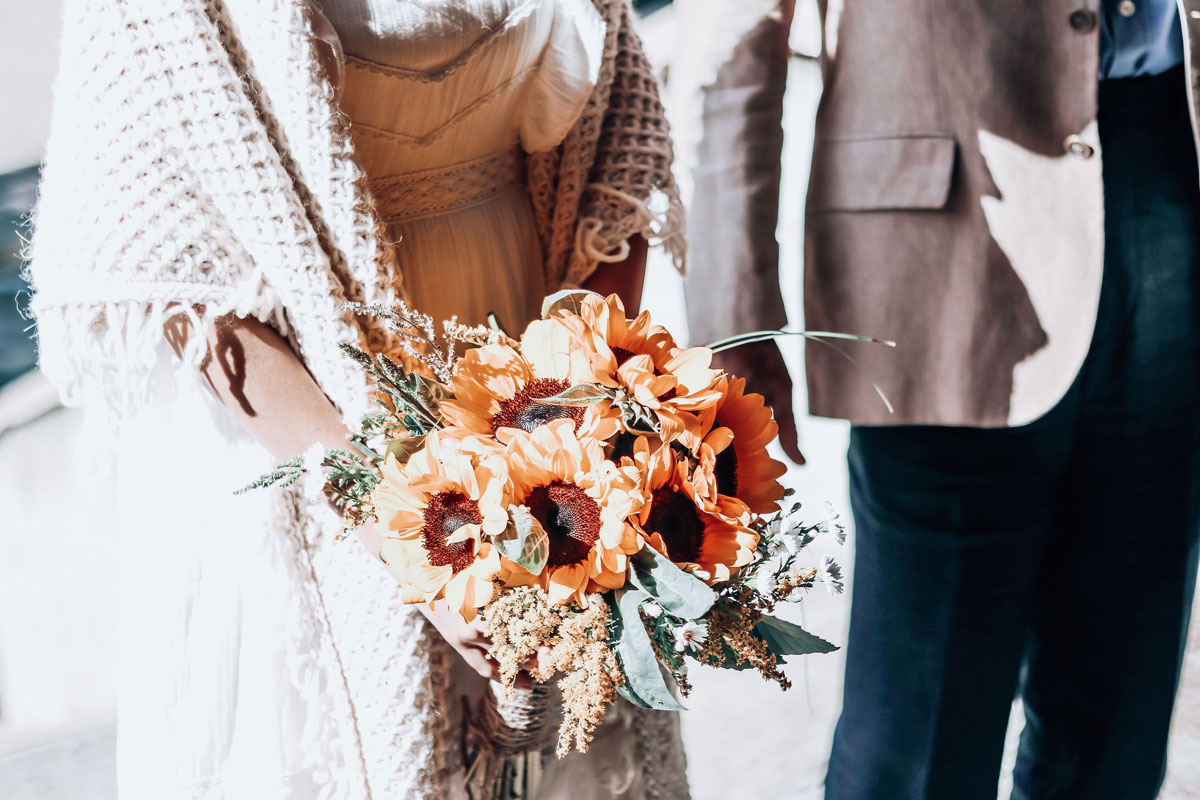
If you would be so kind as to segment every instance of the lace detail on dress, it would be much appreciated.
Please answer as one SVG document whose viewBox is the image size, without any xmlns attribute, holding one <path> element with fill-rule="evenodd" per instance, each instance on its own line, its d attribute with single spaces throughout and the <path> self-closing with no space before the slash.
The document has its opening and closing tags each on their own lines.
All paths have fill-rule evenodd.
<svg viewBox="0 0 1200 800">
<path fill-rule="evenodd" d="M 275 492 L 272 517 L 277 531 L 271 540 L 276 550 L 275 557 L 281 568 L 292 573 L 288 584 L 295 587 L 285 626 L 290 638 L 286 646 L 287 674 L 297 693 L 297 706 L 284 711 L 300 730 L 300 746 L 297 753 L 300 760 L 289 778 L 297 794 L 322 800 L 369 799 L 367 767 L 348 686 L 313 562 L 313 547 L 319 545 L 320 530 L 314 530 L 298 489 Z"/>
<path fill-rule="evenodd" d="M 538 68 L 539 64 L 534 64 L 518 73 L 457 111 L 454 115 L 440 123 L 437 127 L 425 134 L 414 135 L 370 125 L 361 122 L 353 126 L 353 131 L 393 140 L 409 145 L 427 145 L 437 141 L 446 132 L 453 129 L 462 119 L 479 110 L 494 100 L 503 97 L 510 88 L 521 81 Z"/>
<path fill-rule="evenodd" d="M 542 0 L 529 0 L 511 11 L 502 23 L 489 30 L 476 41 L 450 61 L 436 70 L 426 71 L 388 65 L 347 54 L 345 58 L 345 63 L 382 75 L 423 83 L 436 83 L 441 82 L 454 75 L 473 60 L 480 52 L 503 39 L 519 28 L 530 12 Z"/>
<path fill-rule="evenodd" d="M 524 168 L 521 150 L 516 149 L 489 154 L 480 158 L 445 167 L 403 174 L 370 183 L 380 216 L 387 222 L 408 221 L 437 216 L 480 205 L 505 192 L 522 187 L 524 177 Z"/>
</svg>

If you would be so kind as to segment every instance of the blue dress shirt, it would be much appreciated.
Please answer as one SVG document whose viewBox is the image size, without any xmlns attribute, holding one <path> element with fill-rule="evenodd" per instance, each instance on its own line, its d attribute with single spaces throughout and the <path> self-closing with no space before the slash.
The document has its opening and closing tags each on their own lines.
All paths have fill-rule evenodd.
<svg viewBox="0 0 1200 800">
<path fill-rule="evenodd" d="M 1161 74 L 1183 61 L 1183 45 L 1181 25 L 1175 0 L 1103 0 L 1103 10 L 1100 34 L 1100 79 L 1119 78 Z"/>
</svg>

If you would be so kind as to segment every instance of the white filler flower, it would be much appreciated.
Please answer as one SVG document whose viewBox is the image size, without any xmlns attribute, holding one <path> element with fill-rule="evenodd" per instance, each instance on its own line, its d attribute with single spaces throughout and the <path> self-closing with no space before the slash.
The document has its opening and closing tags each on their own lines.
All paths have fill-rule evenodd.
<svg viewBox="0 0 1200 800">
<path fill-rule="evenodd" d="M 674 632 L 674 646 L 677 652 L 684 652 L 688 649 L 702 647 L 707 638 L 709 628 L 706 624 L 689 621 L 679 626 Z"/>
</svg>

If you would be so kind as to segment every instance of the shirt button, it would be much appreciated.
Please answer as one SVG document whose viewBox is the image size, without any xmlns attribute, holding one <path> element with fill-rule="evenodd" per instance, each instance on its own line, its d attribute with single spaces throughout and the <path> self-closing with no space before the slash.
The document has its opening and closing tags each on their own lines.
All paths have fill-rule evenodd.
<svg viewBox="0 0 1200 800">
<path fill-rule="evenodd" d="M 1068 20 L 1070 25 L 1076 32 L 1083 33 L 1088 33 L 1095 29 L 1097 22 L 1097 18 L 1095 13 L 1086 9 L 1077 9 L 1070 14 Z"/>
<path fill-rule="evenodd" d="M 1095 151 L 1093 147 L 1077 135 L 1074 134 L 1067 137 L 1064 142 L 1064 149 L 1066 153 L 1080 160 L 1087 160 L 1093 157 Z"/>
<path fill-rule="evenodd" d="M 1137 9 L 1137 7 L 1133 0 L 1122 0 L 1118 6 L 1118 10 L 1121 15 L 1127 18 L 1133 16 Z"/>
</svg>

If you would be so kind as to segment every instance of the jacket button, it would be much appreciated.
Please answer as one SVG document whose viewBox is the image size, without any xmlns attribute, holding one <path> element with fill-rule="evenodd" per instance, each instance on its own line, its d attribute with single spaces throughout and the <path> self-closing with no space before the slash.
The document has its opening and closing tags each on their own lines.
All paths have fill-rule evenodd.
<svg viewBox="0 0 1200 800">
<path fill-rule="evenodd" d="M 1067 154 L 1081 160 L 1087 160 L 1093 157 L 1095 153 L 1095 149 L 1080 137 L 1074 134 L 1067 137 L 1064 141 L 1064 149 Z"/>
<path fill-rule="evenodd" d="M 1077 9 L 1070 14 L 1068 20 L 1072 29 L 1080 33 L 1088 33 L 1094 30 L 1097 24 L 1097 17 L 1095 13 L 1086 9 Z"/>
</svg>

